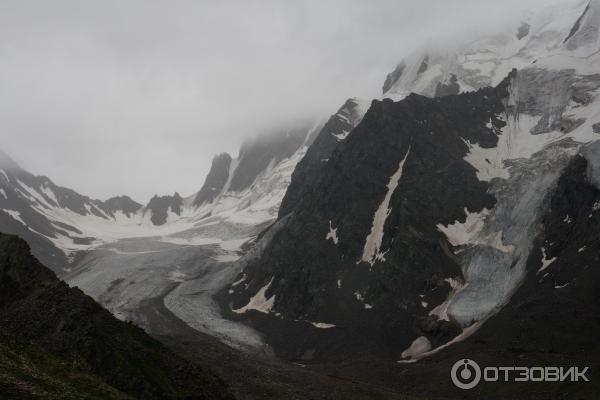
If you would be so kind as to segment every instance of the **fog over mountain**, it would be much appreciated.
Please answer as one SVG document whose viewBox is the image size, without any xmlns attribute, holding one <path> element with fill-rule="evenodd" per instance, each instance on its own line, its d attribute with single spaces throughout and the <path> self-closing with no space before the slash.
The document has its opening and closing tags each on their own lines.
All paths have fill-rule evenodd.
<svg viewBox="0 0 600 400">
<path fill-rule="evenodd" d="M 207 174 L 212 156 L 225 150 L 234 154 L 245 138 L 298 119 L 317 119 L 330 115 L 350 96 L 373 98 L 381 95 L 381 77 L 391 70 L 402 56 L 431 39 L 458 34 L 462 26 L 492 29 L 517 8 L 549 3 L 545 1 L 484 1 L 478 0 L 409 2 L 405 1 L 314 1 L 292 2 L 262 1 L 104 1 L 100 2 L 7 0 L 0 2 L 0 110 L 0 146 L 30 171 L 51 176 L 68 187 L 101 199 L 125 193 L 144 203 L 156 192 L 192 194 Z"/>
<path fill-rule="evenodd" d="M 600 393 L 600 93 L 600 0 L 490 1 L 479 0 L 315 1 L 94 1 L 46 2 L 0 1 L 0 177 L 0 397 L 4 400 L 78 400 L 82 399 L 201 400 L 593 399 Z"/>
</svg>

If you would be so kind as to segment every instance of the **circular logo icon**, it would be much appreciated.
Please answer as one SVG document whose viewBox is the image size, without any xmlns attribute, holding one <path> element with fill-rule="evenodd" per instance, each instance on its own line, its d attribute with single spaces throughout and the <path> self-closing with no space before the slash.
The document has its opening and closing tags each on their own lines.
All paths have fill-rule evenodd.
<svg viewBox="0 0 600 400">
<path fill-rule="evenodd" d="M 454 364 L 451 370 L 451 378 L 454 385 L 461 389 L 471 389 L 478 385 L 481 379 L 481 370 L 478 364 L 474 361 L 470 359 L 461 359 Z"/>
</svg>

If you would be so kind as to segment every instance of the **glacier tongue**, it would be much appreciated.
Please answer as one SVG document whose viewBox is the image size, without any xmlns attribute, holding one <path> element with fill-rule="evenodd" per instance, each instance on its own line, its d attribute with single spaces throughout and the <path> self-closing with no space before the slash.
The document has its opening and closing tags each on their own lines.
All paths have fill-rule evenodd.
<svg viewBox="0 0 600 400">
<path fill-rule="evenodd" d="M 541 206 L 546 195 L 556 182 L 562 170 L 580 146 L 572 141 L 567 140 L 555 144 L 538 153 L 530 159 L 515 160 L 512 165 L 510 178 L 493 181 L 491 190 L 498 202 L 486 217 L 484 224 L 478 236 L 483 239 L 460 255 L 466 284 L 451 300 L 447 312 L 458 322 L 464 326 L 483 319 L 503 305 L 522 280 L 525 273 L 525 266 L 535 235 L 538 231 Z M 495 237 L 499 231 L 501 236 L 500 247 L 484 238 Z"/>
<path fill-rule="evenodd" d="M 447 313 L 464 327 L 484 319 L 505 304 L 524 277 L 525 267 L 534 238 L 539 231 L 540 216 L 546 196 L 556 183 L 562 171 L 585 142 L 596 140 L 592 131 L 590 117 L 597 115 L 597 92 L 600 87 L 600 76 L 577 75 L 571 70 L 552 71 L 531 68 L 519 71 L 511 84 L 510 96 L 507 100 L 506 126 L 501 130 L 497 147 L 488 149 L 470 146 L 471 153 L 464 158 L 479 171 L 478 178 L 490 181 L 490 191 L 498 201 L 492 209 L 479 214 L 477 219 L 473 213 L 464 223 L 437 227 L 447 235 L 452 244 L 467 247 L 459 254 L 466 285 L 454 295 L 448 306 Z M 582 96 L 586 99 L 579 103 L 573 102 L 573 96 Z M 539 86 L 541 82 L 553 82 L 549 85 Z M 493 169 L 483 169 L 487 165 L 493 165 Z M 576 125 L 568 121 L 578 120 Z"/>
<path fill-rule="evenodd" d="M 483 320 L 506 302 L 522 280 L 532 241 L 539 228 L 539 212 L 549 191 L 553 188 L 562 170 L 582 145 L 599 139 L 600 113 L 598 95 L 600 91 L 600 0 L 584 0 L 546 7 L 527 16 L 515 26 L 514 32 L 506 31 L 466 43 L 458 43 L 441 51 L 424 51 L 408 57 L 386 79 L 383 96 L 399 100 L 414 92 L 431 97 L 467 91 L 497 84 L 515 67 L 518 71 L 510 86 L 505 115 L 497 116 L 507 124 L 500 132 L 497 145 L 489 149 L 465 140 L 470 151 L 464 159 L 475 168 L 478 179 L 491 183 L 490 191 L 498 201 L 492 209 L 474 213 L 465 209 L 467 220 L 437 227 L 457 249 L 466 283 L 448 301 L 447 314 L 464 326 Z M 590 179 L 600 181 L 594 163 L 590 163 Z M 595 150 L 590 146 L 586 151 L 590 155 Z"/>
<path fill-rule="evenodd" d="M 322 125 L 318 123 L 285 137 L 259 138 L 244 147 L 237 158 L 218 165 L 220 175 L 215 179 L 218 189 L 209 182 L 210 196 L 200 196 L 201 201 L 196 201 L 198 193 L 184 199 L 174 195 L 176 207 L 168 206 L 163 224 L 155 225 L 149 220 L 153 214 L 145 207 L 129 215 L 121 213 L 105 218 L 94 215 L 81 215 L 59 208 L 46 207 L 39 210 L 50 219 L 67 222 L 95 240 L 74 250 L 68 242 L 58 243 L 64 251 L 81 251 L 64 272 L 63 280 L 80 288 L 121 319 L 131 320 L 152 333 L 170 335 L 177 334 L 183 323 L 194 329 L 214 336 L 231 346 L 249 351 L 260 351 L 264 345 L 261 335 L 252 328 L 223 318 L 219 307 L 213 299 L 214 294 L 231 282 L 239 272 L 243 246 L 248 246 L 276 217 L 296 164 L 304 157 L 312 135 Z M 266 311 L 274 299 L 258 299 L 245 309 L 260 309 Z M 232 176 L 240 176 L 240 181 L 251 180 L 250 184 L 234 191 Z M 253 165 L 246 157 L 249 152 L 261 162 Z M 154 198 L 154 203 L 171 201 L 170 196 Z"/>
</svg>

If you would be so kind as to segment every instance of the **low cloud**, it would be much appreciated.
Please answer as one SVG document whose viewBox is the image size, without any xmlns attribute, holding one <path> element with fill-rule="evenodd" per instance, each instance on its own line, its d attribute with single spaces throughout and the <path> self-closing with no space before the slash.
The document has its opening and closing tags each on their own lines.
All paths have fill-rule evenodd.
<svg viewBox="0 0 600 400">
<path fill-rule="evenodd" d="M 200 187 L 214 154 L 224 151 L 235 153 L 245 138 L 301 117 L 319 118 L 332 114 L 347 97 L 377 97 L 386 74 L 407 54 L 427 42 L 438 42 L 468 31 L 494 29 L 522 9 L 522 1 L 463 0 L 395 1 L 334 0 L 330 1 L 231 1 L 153 0 L 53 1 L 3 0 L 0 7 L 0 146 L 31 172 L 47 175 L 58 183 L 100 199 L 123 193 L 145 202 L 154 192 L 190 194 Z M 532 1 L 527 4 L 533 8 L 548 1 Z"/>
</svg>

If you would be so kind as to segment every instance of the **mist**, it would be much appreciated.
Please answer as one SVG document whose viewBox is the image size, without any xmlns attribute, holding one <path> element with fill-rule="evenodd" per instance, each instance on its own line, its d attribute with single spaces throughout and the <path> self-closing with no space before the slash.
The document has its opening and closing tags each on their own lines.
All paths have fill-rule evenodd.
<svg viewBox="0 0 600 400">
<path fill-rule="evenodd" d="M 244 139 L 305 118 L 316 120 L 330 116 L 349 97 L 377 98 L 386 75 L 408 54 L 428 42 L 443 45 L 457 37 L 496 29 L 519 14 L 523 1 L 442 0 L 348 1 L 143 1 L 139 0 L 55 1 L 2 0 L 0 10 L 0 147 L 31 173 L 47 175 L 58 184 L 101 199 L 124 193 L 143 203 L 154 194 L 180 193 L 188 196 L 200 188 L 214 154 L 226 151 L 235 156 Z M 530 7 L 549 2 L 535 0 L 526 3 Z"/>
</svg>

